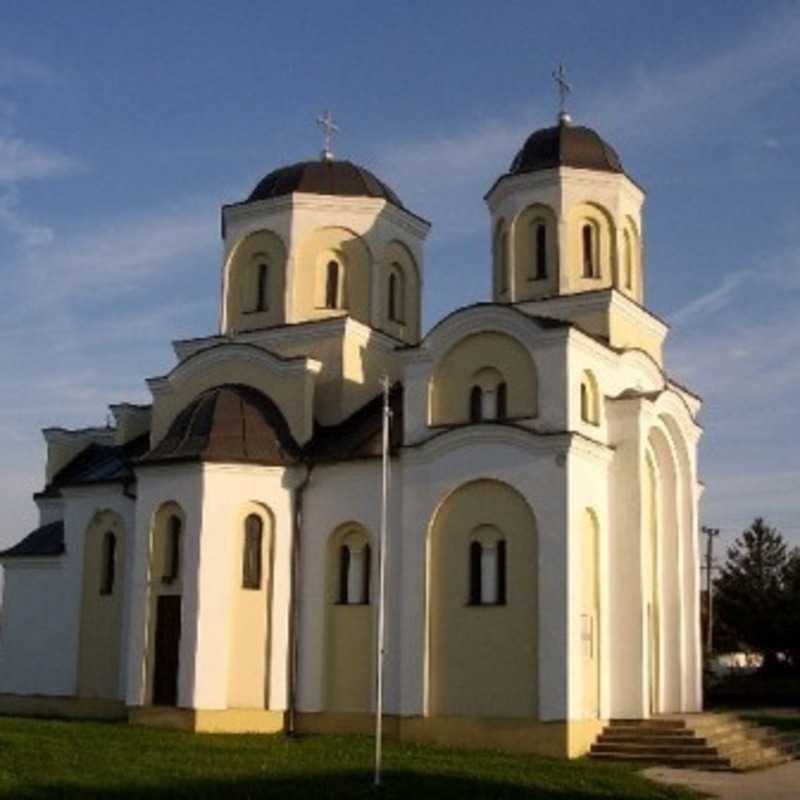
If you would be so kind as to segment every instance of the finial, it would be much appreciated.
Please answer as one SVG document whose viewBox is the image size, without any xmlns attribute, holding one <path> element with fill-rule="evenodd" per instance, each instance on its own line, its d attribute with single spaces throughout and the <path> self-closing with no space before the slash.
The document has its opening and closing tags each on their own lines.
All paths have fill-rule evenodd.
<svg viewBox="0 0 800 800">
<path fill-rule="evenodd" d="M 559 63 L 557 69 L 552 72 L 552 76 L 556 84 L 560 99 L 559 106 L 558 122 L 563 125 L 567 125 L 571 123 L 571 117 L 566 108 L 566 102 L 567 96 L 572 92 L 572 86 L 566 79 L 566 71 L 563 63 Z"/>
<path fill-rule="evenodd" d="M 333 122 L 333 116 L 330 111 L 326 111 L 323 115 L 317 117 L 317 122 L 323 130 L 324 142 L 324 147 L 321 153 L 321 160 L 326 161 L 332 161 L 334 157 L 331 147 L 333 134 L 339 132 L 340 128 Z"/>
</svg>

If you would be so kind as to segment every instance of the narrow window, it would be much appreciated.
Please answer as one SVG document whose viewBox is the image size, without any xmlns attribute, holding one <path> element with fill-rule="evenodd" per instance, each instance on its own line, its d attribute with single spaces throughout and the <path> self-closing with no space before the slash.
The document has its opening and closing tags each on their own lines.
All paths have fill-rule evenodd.
<svg viewBox="0 0 800 800">
<path fill-rule="evenodd" d="M 480 422 L 483 417 L 483 393 L 481 387 L 477 386 L 473 386 L 470 395 L 470 422 Z"/>
<path fill-rule="evenodd" d="M 482 554 L 483 549 L 480 542 L 474 541 L 470 543 L 469 554 L 469 605 L 480 605 L 482 601 L 481 585 L 482 581 Z"/>
<path fill-rule="evenodd" d="M 110 595 L 113 593 L 115 577 L 116 541 L 116 537 L 113 532 L 109 531 L 103 536 L 102 551 L 101 578 L 100 595 Z"/>
<path fill-rule="evenodd" d="M 589 388 L 585 381 L 581 383 L 580 390 L 581 394 L 580 398 L 581 412 L 581 418 L 583 421 L 590 422 L 590 405 Z"/>
<path fill-rule="evenodd" d="M 339 553 L 339 604 L 347 604 L 349 601 L 349 592 L 348 588 L 349 584 L 350 560 L 350 548 L 346 545 L 341 545 Z"/>
<path fill-rule="evenodd" d="M 165 560 L 165 571 L 162 579 L 164 583 L 172 583 L 178 578 L 180 570 L 180 558 L 182 527 L 181 519 L 176 514 L 169 517 L 167 529 Z"/>
<path fill-rule="evenodd" d="M 585 224 L 582 229 L 583 261 L 583 273 L 584 277 L 596 277 L 595 250 L 595 232 L 592 224 Z"/>
<path fill-rule="evenodd" d="M 399 321 L 397 298 L 397 286 L 398 282 L 396 273 L 392 272 L 389 276 L 388 299 L 388 315 L 390 320 L 395 322 Z"/>
<path fill-rule="evenodd" d="M 243 560 L 243 589 L 260 589 L 262 577 L 262 557 L 263 523 L 260 517 L 255 514 L 250 514 L 245 521 L 245 530 Z"/>
<path fill-rule="evenodd" d="M 326 280 L 325 307 L 329 309 L 334 309 L 338 307 L 339 285 L 339 266 L 338 262 L 332 260 L 327 263 Z"/>
<path fill-rule="evenodd" d="M 371 550 L 369 544 L 364 546 L 363 557 L 364 558 L 362 575 L 363 579 L 362 600 L 362 604 L 369 604 L 370 600 L 371 557 Z"/>
<path fill-rule="evenodd" d="M 504 539 L 497 542 L 496 567 L 497 571 L 496 598 L 497 605 L 505 605 L 506 601 L 506 543 Z"/>
<path fill-rule="evenodd" d="M 628 231 L 624 231 L 625 272 L 625 288 L 629 290 L 633 288 L 633 257 L 632 238 Z"/>
<path fill-rule="evenodd" d="M 504 382 L 498 384 L 496 391 L 496 420 L 503 420 L 507 419 L 507 384 Z"/>
<path fill-rule="evenodd" d="M 535 272 L 534 270 L 535 279 L 543 279 L 547 277 L 546 226 L 542 223 L 537 223 L 535 227 Z"/>
<path fill-rule="evenodd" d="M 268 310 L 268 263 L 261 263 L 258 265 L 257 280 L 257 284 L 256 311 L 263 311 Z"/>
</svg>

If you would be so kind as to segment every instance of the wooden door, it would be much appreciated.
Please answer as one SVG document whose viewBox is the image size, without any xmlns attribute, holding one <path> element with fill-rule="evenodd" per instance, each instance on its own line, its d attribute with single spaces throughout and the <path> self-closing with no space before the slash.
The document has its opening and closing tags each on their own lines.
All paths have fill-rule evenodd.
<svg viewBox="0 0 800 800">
<path fill-rule="evenodd" d="M 179 661 L 179 649 L 181 629 L 181 595 L 163 595 L 158 597 L 157 604 L 155 639 L 155 656 L 153 686 L 153 705 L 177 706 Z"/>
</svg>

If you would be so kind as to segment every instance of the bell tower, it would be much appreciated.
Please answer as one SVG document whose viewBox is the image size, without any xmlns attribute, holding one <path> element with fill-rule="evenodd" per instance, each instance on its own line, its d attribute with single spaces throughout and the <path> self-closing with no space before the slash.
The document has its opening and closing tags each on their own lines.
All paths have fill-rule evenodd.
<svg viewBox="0 0 800 800">
<path fill-rule="evenodd" d="M 498 178 L 485 196 L 490 213 L 492 258 L 492 297 L 497 303 L 525 304 L 523 310 L 568 319 L 621 347 L 640 347 L 660 361 L 665 325 L 644 310 L 644 274 L 642 209 L 646 194 L 626 173 L 617 152 L 594 129 L 574 124 L 563 104 L 569 87 L 561 69 L 555 75 L 563 102 L 555 126 L 534 131 L 518 151 L 507 172 Z"/>
</svg>

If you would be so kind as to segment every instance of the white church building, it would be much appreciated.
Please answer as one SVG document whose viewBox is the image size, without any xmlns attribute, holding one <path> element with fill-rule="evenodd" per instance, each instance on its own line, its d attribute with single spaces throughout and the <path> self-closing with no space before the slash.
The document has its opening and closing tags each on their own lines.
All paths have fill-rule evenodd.
<svg viewBox="0 0 800 800">
<path fill-rule="evenodd" d="M 492 300 L 458 309 L 421 335 L 421 303 L 428 222 L 413 213 L 388 186 L 365 168 L 331 156 L 279 168 L 262 179 L 246 200 L 222 207 L 220 333 L 173 343 L 177 363 L 168 374 L 148 379 L 151 405 L 112 404 L 113 426 L 80 430 L 48 428 L 45 488 L 35 495 L 40 527 L 0 555 L 5 577 L 0 648 L 0 712 L 108 717 L 208 731 L 369 732 L 373 725 L 381 473 L 382 375 L 390 377 L 392 413 L 384 703 L 387 733 L 403 739 L 574 756 L 585 753 L 606 720 L 701 709 L 697 530 L 699 398 L 669 378 L 662 359 L 667 326 L 644 305 L 643 190 L 627 175 L 616 152 L 596 133 L 561 115 L 556 126 L 534 132 L 486 194 L 491 235 Z"/>
</svg>

